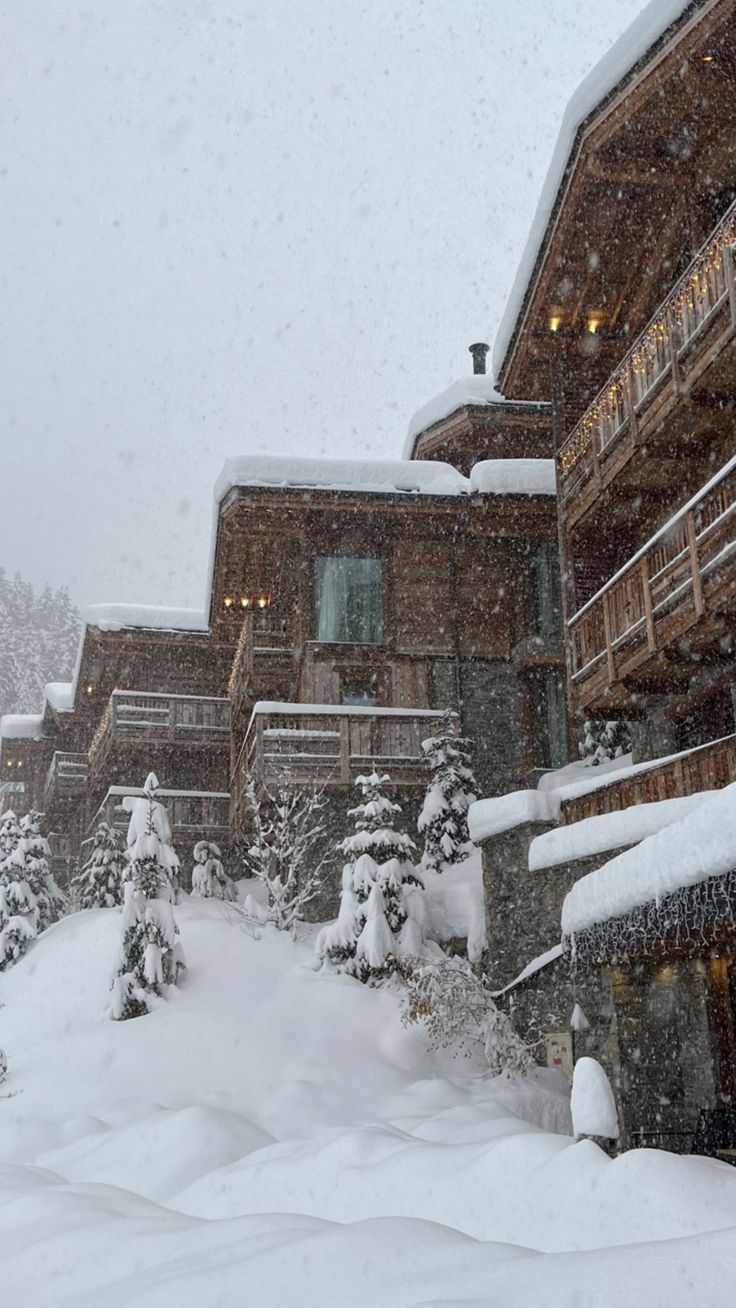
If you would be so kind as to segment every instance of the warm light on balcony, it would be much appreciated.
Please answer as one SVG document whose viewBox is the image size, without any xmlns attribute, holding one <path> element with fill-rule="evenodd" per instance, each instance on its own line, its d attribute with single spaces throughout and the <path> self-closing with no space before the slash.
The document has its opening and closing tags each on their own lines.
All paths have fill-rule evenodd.
<svg viewBox="0 0 736 1308">
<path fill-rule="evenodd" d="M 549 320 L 549 329 L 553 334 L 557 332 L 561 324 L 561 316 L 557 315 L 552 315 Z"/>
<path fill-rule="evenodd" d="M 258 607 L 261 609 L 265 609 L 269 604 L 269 600 L 267 596 L 261 595 L 258 599 Z"/>
<path fill-rule="evenodd" d="M 594 335 L 598 332 L 600 325 L 600 318 L 592 316 L 588 320 L 587 329 L 590 334 Z"/>
<path fill-rule="evenodd" d="M 240 601 L 241 607 L 245 609 L 251 607 L 251 598 L 248 596 L 243 596 Z"/>
<path fill-rule="evenodd" d="M 223 601 L 225 609 L 229 609 L 233 607 L 234 601 L 232 596 L 226 596 Z"/>
<path fill-rule="evenodd" d="M 94 691 L 94 683 L 88 683 L 86 687 L 86 692 L 88 696 L 92 695 Z"/>
</svg>

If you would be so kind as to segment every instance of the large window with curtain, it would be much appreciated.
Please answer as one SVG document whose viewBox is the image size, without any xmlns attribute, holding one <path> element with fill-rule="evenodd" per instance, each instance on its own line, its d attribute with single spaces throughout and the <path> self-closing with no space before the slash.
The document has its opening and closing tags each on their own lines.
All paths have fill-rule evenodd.
<svg viewBox="0 0 736 1308">
<path fill-rule="evenodd" d="M 317 641 L 365 644 L 381 644 L 383 639 L 382 565 L 380 559 L 348 557 L 321 557 L 316 559 L 316 599 Z"/>
</svg>

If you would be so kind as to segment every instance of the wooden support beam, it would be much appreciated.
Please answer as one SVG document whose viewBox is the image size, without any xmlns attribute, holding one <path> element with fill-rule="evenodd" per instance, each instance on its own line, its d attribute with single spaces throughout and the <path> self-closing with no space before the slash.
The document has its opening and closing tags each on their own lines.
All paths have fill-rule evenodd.
<svg viewBox="0 0 736 1308">
<path fill-rule="evenodd" d="M 724 270 L 728 292 L 730 313 L 732 326 L 736 327 L 736 279 L 734 273 L 734 255 L 730 246 L 726 245 L 723 248 Z"/>
<path fill-rule="evenodd" d="M 649 561 L 645 554 L 640 563 L 641 582 L 646 623 L 648 649 L 652 653 L 656 652 L 656 641 L 652 602 L 649 577 Z"/>
<path fill-rule="evenodd" d="M 339 727 L 340 733 L 340 782 L 343 784 L 349 784 L 350 780 L 350 725 L 348 717 L 346 716 L 340 719 Z"/>
<path fill-rule="evenodd" d="M 698 554 L 694 514 L 691 510 L 687 515 L 686 523 L 691 565 L 693 592 L 696 616 L 701 618 L 705 611 L 702 583 Z"/>
<path fill-rule="evenodd" d="M 616 680 L 616 674 L 614 654 L 612 644 L 612 629 L 610 609 L 610 597 L 608 592 L 604 592 L 602 598 L 605 640 L 606 646 L 607 668 L 609 685 L 612 685 Z"/>
</svg>

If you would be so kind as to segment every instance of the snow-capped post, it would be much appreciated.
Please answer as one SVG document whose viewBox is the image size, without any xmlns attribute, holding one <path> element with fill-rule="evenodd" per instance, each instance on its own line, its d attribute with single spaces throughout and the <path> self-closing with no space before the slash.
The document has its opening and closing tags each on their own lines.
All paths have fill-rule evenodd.
<svg viewBox="0 0 736 1308">
<path fill-rule="evenodd" d="M 113 982 L 111 1016 L 116 1020 L 125 1020 L 148 1013 L 166 993 L 167 986 L 178 984 L 180 972 L 185 965 L 173 909 L 175 894 L 173 876 L 178 874 L 179 862 L 171 842 L 171 832 L 165 808 L 155 798 L 159 785 L 154 773 L 150 773 L 145 782 L 143 798 L 125 797 L 124 806 L 131 814 L 127 839 L 128 866 L 125 883 L 122 925 L 123 935 L 117 972 Z"/>
<path fill-rule="evenodd" d="M 402 809 L 382 792 L 390 782 L 389 776 L 379 774 L 374 767 L 372 773 L 355 779 L 361 791 L 361 802 L 348 813 L 355 818 L 355 832 L 340 843 L 338 850 L 347 860 L 344 868 L 340 909 L 337 919 L 321 930 L 317 938 L 316 949 L 321 960 L 334 970 L 352 975 L 361 981 L 376 980 L 390 973 L 397 959 L 421 954 L 424 944 L 423 927 L 422 878 L 411 859 L 416 847 L 408 834 L 395 831 L 393 823 Z"/>
<path fill-rule="evenodd" d="M 213 898 L 234 903 L 237 899 L 237 891 L 234 883 L 224 869 L 220 848 L 213 842 L 203 840 L 196 843 L 193 850 L 194 865 L 192 872 L 192 895 L 204 898 Z"/>
<path fill-rule="evenodd" d="M 585 720 L 582 730 L 582 740 L 579 745 L 580 759 L 588 766 L 597 766 L 604 762 L 620 757 L 630 752 L 632 747 L 629 724 L 625 721 L 612 720 L 608 721 Z"/>
<path fill-rule="evenodd" d="M 571 1100 L 571 1110 L 574 1136 L 576 1140 L 591 1139 L 609 1153 L 613 1152 L 620 1133 L 617 1110 L 612 1089 L 605 1071 L 598 1061 L 590 1057 L 581 1057 L 574 1066 Z"/>
<path fill-rule="evenodd" d="M 475 801 L 478 788 L 470 763 L 469 741 L 458 734 L 458 715 L 446 709 L 434 735 L 422 742 L 422 750 L 432 774 L 418 821 L 418 831 L 424 838 L 424 850 L 422 868 L 440 873 L 444 864 L 455 864 L 468 857 L 470 841 L 467 817 L 469 806 Z"/>
<path fill-rule="evenodd" d="M 83 910 L 101 907 L 110 908 L 123 903 L 123 880 L 127 865 L 125 854 L 121 848 L 117 830 L 107 822 L 101 822 L 95 832 L 87 861 L 79 869 L 71 883 L 71 889 L 74 902 Z"/>
<path fill-rule="evenodd" d="M 252 843 L 246 854 L 246 864 L 249 871 L 262 882 L 267 892 L 268 906 L 261 910 L 249 896 L 245 906 L 247 914 L 253 914 L 263 924 L 270 924 L 295 936 L 299 922 L 303 920 L 305 907 L 318 893 L 322 885 L 326 852 L 324 848 L 325 825 L 322 819 L 324 800 L 322 791 L 314 788 L 303 790 L 290 785 L 287 776 L 282 779 L 274 790 L 257 789 L 253 780 L 249 781 L 246 791 L 252 834 Z"/>
<path fill-rule="evenodd" d="M 0 863 L 0 970 L 5 969 L 20 958 L 34 938 L 61 917 L 66 907 L 66 901 L 51 873 L 49 865 L 50 851 L 47 841 L 41 834 L 38 813 L 32 811 L 19 821 L 13 813 L 6 813 L 2 829 L 2 847 L 8 851 Z"/>
</svg>

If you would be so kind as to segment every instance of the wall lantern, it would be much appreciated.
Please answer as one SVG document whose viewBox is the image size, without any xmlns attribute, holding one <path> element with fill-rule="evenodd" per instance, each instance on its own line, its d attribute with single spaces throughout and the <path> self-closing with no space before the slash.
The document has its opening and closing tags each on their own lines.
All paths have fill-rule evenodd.
<svg viewBox="0 0 736 1308">
<path fill-rule="evenodd" d="M 86 687 L 86 692 L 88 696 L 92 695 L 94 691 L 94 683 L 88 683 Z"/>
<path fill-rule="evenodd" d="M 701 57 L 701 61 L 705 63 L 710 63 L 714 62 L 714 55 L 711 53 L 706 53 Z"/>
<path fill-rule="evenodd" d="M 557 315 L 552 315 L 549 320 L 549 329 L 553 334 L 557 332 L 561 324 L 561 316 Z"/>
<path fill-rule="evenodd" d="M 234 601 L 231 596 L 226 596 L 223 601 L 225 609 L 229 609 L 232 608 Z"/>
<path fill-rule="evenodd" d="M 601 324 L 599 317 L 591 316 L 588 320 L 587 329 L 590 334 L 595 335 L 598 331 Z"/>
<path fill-rule="evenodd" d="M 242 596 L 240 602 L 242 609 L 247 609 L 251 607 L 251 600 L 250 596 Z"/>
</svg>

